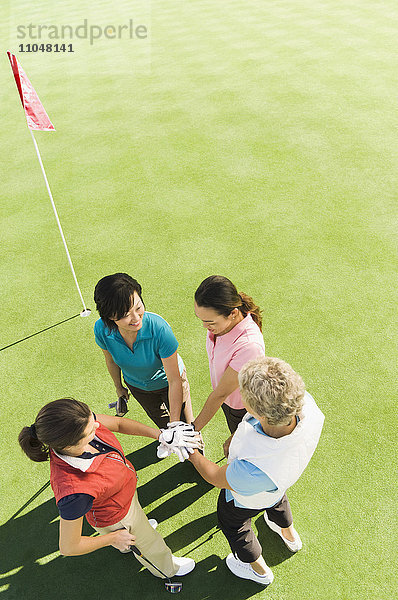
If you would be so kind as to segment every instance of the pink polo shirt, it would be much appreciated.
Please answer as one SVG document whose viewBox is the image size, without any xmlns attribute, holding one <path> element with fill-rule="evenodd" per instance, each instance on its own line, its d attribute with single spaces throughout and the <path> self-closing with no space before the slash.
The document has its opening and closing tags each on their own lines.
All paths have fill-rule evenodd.
<svg viewBox="0 0 398 600">
<path fill-rule="evenodd" d="M 213 333 L 209 331 L 207 333 L 206 345 L 209 361 L 211 383 L 214 390 L 217 386 L 221 378 L 228 366 L 239 372 L 243 365 L 250 360 L 260 356 L 265 356 L 265 349 L 263 337 L 259 328 L 249 313 L 241 322 L 234 326 L 232 330 L 223 335 L 215 337 Z M 225 399 L 225 403 L 232 408 L 237 409 L 243 409 L 239 387 Z"/>
</svg>

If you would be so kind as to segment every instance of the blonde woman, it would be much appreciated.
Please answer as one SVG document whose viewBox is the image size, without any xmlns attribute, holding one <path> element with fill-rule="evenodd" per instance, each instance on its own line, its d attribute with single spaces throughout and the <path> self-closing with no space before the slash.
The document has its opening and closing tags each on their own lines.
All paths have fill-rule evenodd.
<svg viewBox="0 0 398 600">
<path fill-rule="evenodd" d="M 238 577 L 249 579 L 267 587 L 273 580 L 273 574 L 263 558 L 261 546 L 251 527 L 251 518 L 265 510 L 264 517 L 267 524 L 282 540 L 291 552 L 296 552 L 302 548 L 301 539 L 294 527 L 290 505 L 286 495 L 287 489 L 296 482 L 308 464 L 318 443 L 324 420 L 324 416 L 309 393 L 305 391 L 304 382 L 291 366 L 278 358 L 260 357 L 247 363 L 238 374 L 242 400 L 248 411 L 233 437 L 229 449 L 228 464 L 220 468 L 195 451 L 190 460 L 205 480 L 222 490 L 219 495 L 217 511 L 219 524 L 230 545 L 232 553 L 226 558 L 227 567 Z"/>
</svg>

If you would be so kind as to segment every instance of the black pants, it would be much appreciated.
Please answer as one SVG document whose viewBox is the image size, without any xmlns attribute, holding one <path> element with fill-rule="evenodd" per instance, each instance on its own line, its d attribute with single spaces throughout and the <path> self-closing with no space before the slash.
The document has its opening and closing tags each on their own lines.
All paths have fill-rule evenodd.
<svg viewBox="0 0 398 600">
<path fill-rule="evenodd" d="M 236 507 L 233 500 L 226 502 L 226 490 L 222 489 L 219 495 L 217 507 L 218 522 L 221 529 L 228 540 L 231 550 L 242 562 L 249 563 L 255 562 L 259 558 L 262 553 L 262 548 L 251 526 L 251 519 L 263 511 L 264 509 L 249 509 Z M 288 528 L 293 522 L 291 510 L 286 494 L 277 504 L 270 508 L 266 509 L 268 518 L 282 528 Z"/>
<path fill-rule="evenodd" d="M 125 382 L 130 391 L 134 397 L 139 403 L 153 422 L 160 428 L 166 428 L 169 421 L 170 423 L 170 415 L 168 394 L 169 390 L 169 386 L 158 390 L 148 391 L 137 388 Z M 184 401 L 181 411 L 180 420 L 185 421 L 184 411 L 185 407 L 185 403 Z"/>
<path fill-rule="evenodd" d="M 244 409 L 234 409 L 223 403 L 221 406 L 227 421 L 228 426 L 232 434 L 235 432 L 239 424 L 242 420 L 247 411 L 243 408 Z"/>
</svg>

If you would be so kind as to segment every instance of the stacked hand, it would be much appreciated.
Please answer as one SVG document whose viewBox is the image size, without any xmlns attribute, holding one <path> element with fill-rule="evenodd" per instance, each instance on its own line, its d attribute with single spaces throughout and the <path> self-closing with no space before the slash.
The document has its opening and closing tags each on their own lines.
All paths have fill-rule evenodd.
<svg viewBox="0 0 398 600">
<path fill-rule="evenodd" d="M 159 458 L 164 458 L 172 453 L 176 454 L 181 462 L 187 459 L 191 453 L 193 453 L 195 448 L 202 450 L 204 446 L 202 437 L 200 432 L 195 431 L 194 426 L 177 420 L 176 422 L 168 423 L 167 429 L 162 429 L 159 438 L 160 443 L 157 449 L 157 454 Z"/>
</svg>

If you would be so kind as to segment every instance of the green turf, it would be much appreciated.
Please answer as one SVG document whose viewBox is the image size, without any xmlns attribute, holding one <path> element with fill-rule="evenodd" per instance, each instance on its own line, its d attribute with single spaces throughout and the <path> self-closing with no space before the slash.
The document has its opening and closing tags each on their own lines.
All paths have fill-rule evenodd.
<svg viewBox="0 0 398 600">
<path fill-rule="evenodd" d="M 193 600 L 268 598 L 272 600 L 391 600 L 396 584 L 394 518 L 394 397 L 396 393 L 396 274 L 397 104 L 396 3 L 391 0 L 330 0 L 206 1 L 98 2 L 90 8 L 78 1 L 33 5 L 23 0 L 1 5 L 3 49 L 19 50 L 15 24 L 34 22 L 124 22 L 136 14 L 150 26 L 147 42 L 103 42 L 91 47 L 80 40 L 73 55 L 25 54 L 18 55 L 58 131 L 36 134 L 83 293 L 91 308 L 93 287 L 100 276 L 123 269 L 142 282 L 147 308 L 164 316 L 173 325 L 188 372 L 196 412 L 210 391 L 204 332 L 193 315 L 192 294 L 203 278 L 216 272 L 228 276 L 264 308 L 266 351 L 293 364 L 327 417 L 321 443 L 307 471 L 288 494 L 305 549 L 292 557 L 258 517 L 255 522 L 267 561 L 273 569 L 276 581 L 265 591 L 228 573 L 224 563 L 228 544 L 215 527 L 216 490 L 210 489 L 190 467 L 173 461 L 153 462 L 154 448 L 144 440 L 126 438 L 121 441 L 139 470 L 140 496 L 145 510 L 160 521 L 159 529 L 176 554 L 193 556 L 199 565 L 185 580 L 181 597 Z M 93 338 L 94 313 L 87 319 L 76 318 L 2 351 L 2 471 L 0 599 L 35 599 L 152 598 L 165 593 L 160 582 L 140 569 L 131 556 L 121 556 L 111 548 L 83 557 L 62 559 L 57 553 L 57 511 L 48 488 L 13 518 L 48 480 L 48 466 L 29 463 L 16 444 L 16 435 L 45 402 L 68 394 L 84 400 L 98 413 L 113 399 L 113 387 Z M 4 156 L 2 177 L 1 348 L 74 315 L 81 310 L 4 51 L 0 59 L 2 79 L 0 141 Z M 218 461 L 227 431 L 221 414 L 205 430 L 208 457 Z M 140 408 L 133 416 L 148 422 Z"/>
</svg>

